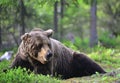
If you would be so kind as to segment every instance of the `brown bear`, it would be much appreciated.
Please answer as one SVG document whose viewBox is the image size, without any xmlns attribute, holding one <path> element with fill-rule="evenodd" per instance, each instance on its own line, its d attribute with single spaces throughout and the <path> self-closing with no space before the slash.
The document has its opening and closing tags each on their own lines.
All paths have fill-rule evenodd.
<svg viewBox="0 0 120 83">
<path fill-rule="evenodd" d="M 50 29 L 45 31 L 39 29 L 35 29 L 28 33 L 26 33 L 21 37 L 22 41 L 18 49 L 18 51 L 17 55 L 14 60 L 11 66 L 11 68 L 17 67 L 19 66 L 24 67 L 33 71 L 36 73 L 41 74 L 45 74 L 43 75 L 49 74 L 54 76 L 58 75 L 57 76 L 61 75 L 60 76 L 65 79 L 73 77 L 78 77 L 90 75 L 94 74 L 97 72 L 101 73 L 105 73 L 105 72 L 99 65 L 89 58 L 84 54 L 75 52 L 69 48 L 68 48 L 60 42 L 50 37 L 52 36 L 53 30 Z"/>
</svg>

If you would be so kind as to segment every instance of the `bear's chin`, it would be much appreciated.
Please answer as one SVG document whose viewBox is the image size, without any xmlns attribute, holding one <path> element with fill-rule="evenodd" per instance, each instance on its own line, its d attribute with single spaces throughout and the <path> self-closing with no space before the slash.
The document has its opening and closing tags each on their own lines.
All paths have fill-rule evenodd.
<svg viewBox="0 0 120 83">
<path fill-rule="evenodd" d="M 48 58 L 50 59 L 43 58 L 43 59 L 38 62 L 42 62 L 40 63 L 45 64 L 49 63 L 52 59 L 53 58 Z"/>
<path fill-rule="evenodd" d="M 45 60 L 39 61 L 42 63 L 40 64 L 45 64 L 50 63 L 51 59 L 47 60 L 43 61 Z"/>
<path fill-rule="evenodd" d="M 46 64 L 50 61 L 48 60 L 42 60 L 38 62 L 41 62 L 41 64 Z"/>
<path fill-rule="evenodd" d="M 49 62 L 47 61 L 41 61 L 42 64 L 47 64 Z"/>
</svg>

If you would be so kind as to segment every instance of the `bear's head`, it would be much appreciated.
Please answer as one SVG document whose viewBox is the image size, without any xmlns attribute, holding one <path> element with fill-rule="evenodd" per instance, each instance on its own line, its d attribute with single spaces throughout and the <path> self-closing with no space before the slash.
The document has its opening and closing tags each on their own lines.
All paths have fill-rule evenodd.
<svg viewBox="0 0 120 83">
<path fill-rule="evenodd" d="M 50 29 L 45 31 L 38 29 L 33 29 L 35 30 L 30 31 L 32 32 L 26 33 L 22 36 L 21 37 L 23 45 L 22 45 L 24 49 L 25 54 L 29 55 L 32 59 L 33 58 L 38 61 L 42 63 L 43 64 L 48 63 L 46 62 L 50 61 L 51 57 L 52 57 L 51 44 L 50 38 L 53 32 L 54 31 Z"/>
</svg>

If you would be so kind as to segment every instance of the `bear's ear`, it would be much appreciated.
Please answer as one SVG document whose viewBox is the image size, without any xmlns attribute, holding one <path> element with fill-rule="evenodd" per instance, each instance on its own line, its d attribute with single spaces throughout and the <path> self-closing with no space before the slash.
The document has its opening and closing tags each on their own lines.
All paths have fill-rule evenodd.
<svg viewBox="0 0 120 83">
<path fill-rule="evenodd" d="M 28 33 L 25 33 L 25 34 L 21 36 L 21 40 L 28 40 L 26 39 L 31 37 L 32 36 Z"/>
<path fill-rule="evenodd" d="M 52 35 L 54 31 L 51 29 L 44 31 L 45 33 L 48 37 L 52 36 Z"/>
</svg>

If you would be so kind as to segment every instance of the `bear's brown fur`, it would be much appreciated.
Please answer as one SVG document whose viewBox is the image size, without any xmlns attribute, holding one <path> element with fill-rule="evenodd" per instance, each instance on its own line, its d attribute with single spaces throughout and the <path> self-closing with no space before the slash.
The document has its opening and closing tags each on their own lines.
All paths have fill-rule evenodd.
<svg viewBox="0 0 120 83">
<path fill-rule="evenodd" d="M 93 74 L 97 72 L 101 73 L 105 73 L 105 71 L 97 64 L 89 58 L 83 54 L 74 52 L 74 51 L 69 48 L 68 48 L 65 46 L 60 42 L 50 37 L 52 35 L 53 31 L 51 29 L 46 31 L 41 30 L 37 29 L 35 29 L 30 32 L 25 34 L 21 37 L 22 41 L 18 49 L 18 52 L 16 57 L 12 64 L 11 68 L 15 67 L 16 66 L 26 67 L 27 69 L 34 70 L 36 74 L 37 73 L 44 74 L 44 75 L 48 74 L 52 74 L 53 76 L 57 75 L 61 75 L 63 79 L 64 78 L 77 77 L 89 75 Z M 24 65 L 23 63 L 24 61 Z"/>
</svg>

